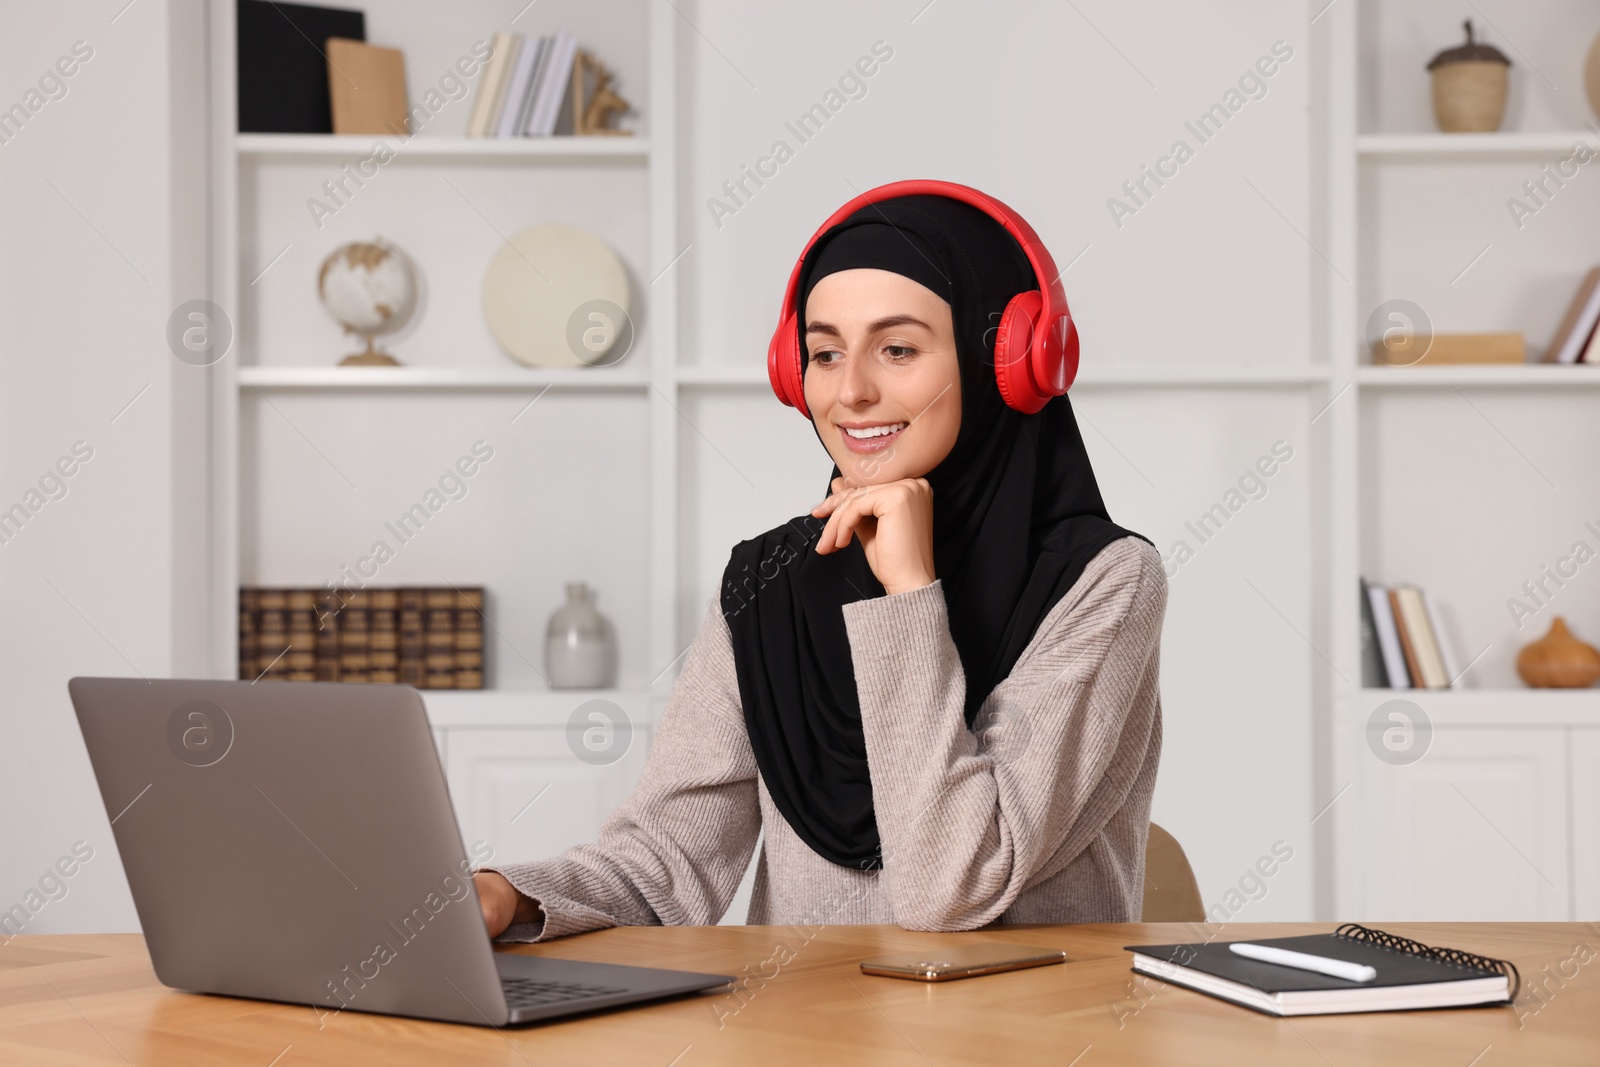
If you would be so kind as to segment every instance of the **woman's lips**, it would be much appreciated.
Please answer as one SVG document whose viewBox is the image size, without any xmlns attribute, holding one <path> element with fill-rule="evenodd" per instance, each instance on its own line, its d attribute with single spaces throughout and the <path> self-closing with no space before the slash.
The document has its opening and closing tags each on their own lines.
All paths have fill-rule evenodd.
<svg viewBox="0 0 1600 1067">
<path fill-rule="evenodd" d="M 853 436 L 840 426 L 841 437 L 848 450 L 858 454 L 872 454 L 883 450 L 896 440 L 907 429 L 909 423 L 894 432 L 866 438 L 857 438 Z"/>
</svg>

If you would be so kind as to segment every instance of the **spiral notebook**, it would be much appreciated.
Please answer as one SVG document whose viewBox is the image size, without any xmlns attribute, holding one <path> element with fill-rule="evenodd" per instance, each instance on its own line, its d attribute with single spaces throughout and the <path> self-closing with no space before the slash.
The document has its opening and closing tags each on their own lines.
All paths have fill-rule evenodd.
<svg viewBox="0 0 1600 1067">
<path fill-rule="evenodd" d="M 1435 947 L 1349 922 L 1333 933 L 1259 940 L 1250 942 L 1374 967 L 1378 975 L 1370 981 L 1358 982 L 1248 958 L 1231 952 L 1228 942 L 1133 946 L 1133 970 L 1269 1014 L 1281 1016 L 1398 1010 L 1510 1003 L 1521 983 L 1514 964 L 1454 949 Z"/>
</svg>

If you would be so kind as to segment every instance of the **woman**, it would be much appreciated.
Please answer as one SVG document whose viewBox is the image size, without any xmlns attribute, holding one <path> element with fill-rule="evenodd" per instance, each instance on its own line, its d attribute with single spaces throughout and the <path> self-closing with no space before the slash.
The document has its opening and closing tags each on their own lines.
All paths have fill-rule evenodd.
<svg viewBox="0 0 1600 1067">
<path fill-rule="evenodd" d="M 1167 578 L 1151 542 L 1109 521 L 1066 395 L 1027 415 L 1002 399 L 994 363 L 996 324 L 1013 295 L 1043 287 L 1019 242 L 987 211 L 949 196 L 918 193 L 869 203 L 816 237 L 795 275 L 804 408 L 835 466 L 828 496 L 809 514 L 736 546 L 663 715 L 636 791 L 606 818 L 597 840 L 543 861 L 489 867 L 474 876 L 489 932 L 503 940 L 536 941 L 613 925 L 713 924 L 725 913 L 760 836 L 762 849 L 747 921 L 753 924 L 896 923 L 914 930 L 965 930 L 997 920 L 1012 922 L 1138 921 L 1141 913 L 1145 845 L 1161 738 L 1158 667 Z"/>
</svg>

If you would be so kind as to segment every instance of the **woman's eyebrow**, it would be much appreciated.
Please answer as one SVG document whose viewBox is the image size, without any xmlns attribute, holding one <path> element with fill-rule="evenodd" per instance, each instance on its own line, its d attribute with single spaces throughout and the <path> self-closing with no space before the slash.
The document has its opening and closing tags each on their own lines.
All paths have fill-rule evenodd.
<svg viewBox="0 0 1600 1067">
<path fill-rule="evenodd" d="M 868 324 L 867 329 L 868 333 L 875 333 L 898 326 L 908 325 L 917 326 L 932 332 L 932 328 L 925 322 L 909 314 L 899 314 L 886 317 Z M 819 333 L 838 337 L 842 336 L 840 330 L 832 324 L 818 321 L 813 321 L 807 325 L 806 334 Z"/>
</svg>

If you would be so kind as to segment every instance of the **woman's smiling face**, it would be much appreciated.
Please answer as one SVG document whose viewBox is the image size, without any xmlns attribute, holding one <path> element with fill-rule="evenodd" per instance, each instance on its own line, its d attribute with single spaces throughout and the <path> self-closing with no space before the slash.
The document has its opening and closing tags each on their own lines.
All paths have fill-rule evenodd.
<svg viewBox="0 0 1600 1067">
<path fill-rule="evenodd" d="M 893 271 L 858 267 L 828 274 L 815 284 L 806 301 L 804 399 L 820 437 L 844 477 L 860 486 L 924 476 L 942 461 L 956 442 L 961 420 L 959 365 L 950 304 L 927 287 Z"/>
</svg>

